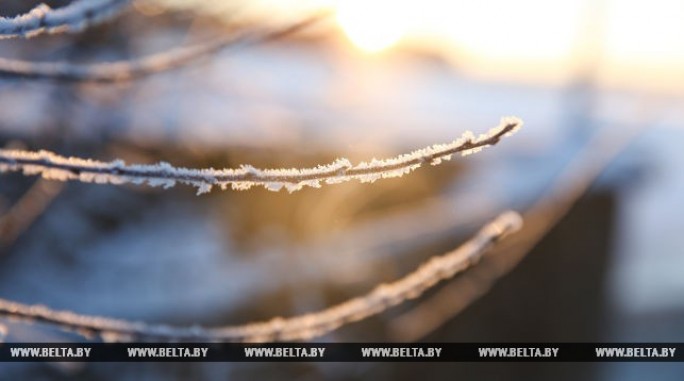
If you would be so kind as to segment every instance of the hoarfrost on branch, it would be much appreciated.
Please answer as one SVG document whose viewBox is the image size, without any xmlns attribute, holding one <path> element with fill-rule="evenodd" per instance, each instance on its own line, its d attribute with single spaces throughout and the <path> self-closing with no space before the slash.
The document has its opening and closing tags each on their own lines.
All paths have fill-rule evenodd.
<svg viewBox="0 0 684 381">
<path fill-rule="evenodd" d="M 121 160 L 104 162 L 87 159 L 61 156 L 47 151 L 0 150 L 0 172 L 20 171 L 26 175 L 40 175 L 47 179 L 64 181 L 73 180 L 84 182 L 106 184 L 145 184 L 167 188 L 182 183 L 197 187 L 199 194 L 208 192 L 216 185 L 222 189 L 247 190 L 254 186 L 261 186 L 272 191 L 278 191 L 283 188 L 293 192 L 308 186 L 317 188 L 324 184 L 334 184 L 352 180 L 371 183 L 379 179 L 400 177 L 413 171 L 426 163 L 437 165 L 459 153 L 464 156 L 480 151 L 484 148 L 498 143 L 502 137 L 509 136 L 520 128 L 523 123 L 518 117 L 504 117 L 498 126 L 483 134 L 476 136 L 469 131 L 451 143 L 434 145 L 392 158 L 380 160 L 376 159 L 353 166 L 348 159 L 338 159 L 332 163 L 311 168 L 297 169 L 258 169 L 245 164 L 236 169 L 196 169 L 175 167 L 165 162 L 149 165 L 127 165 Z"/>
</svg>

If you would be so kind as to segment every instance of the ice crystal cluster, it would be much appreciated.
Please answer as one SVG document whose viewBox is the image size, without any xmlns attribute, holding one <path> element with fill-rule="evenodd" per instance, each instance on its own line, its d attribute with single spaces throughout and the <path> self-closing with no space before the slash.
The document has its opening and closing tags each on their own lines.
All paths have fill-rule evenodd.
<svg viewBox="0 0 684 381">
<path fill-rule="evenodd" d="M 231 48 L 235 49 L 276 39 L 296 32 L 324 18 L 327 13 L 316 13 L 301 20 L 272 28 L 243 28 L 197 44 L 177 47 L 146 56 L 115 61 L 83 64 L 68 62 L 39 62 L 5 58 L 0 58 L 0 76 L 11 78 L 38 79 L 71 82 L 111 83 L 127 81 L 186 66 L 222 50 Z M 89 2 L 83 1 L 77 2 L 73 12 L 69 11 L 66 7 L 53 11 L 46 6 L 36 8 L 33 13 L 45 16 L 58 12 L 70 14 L 84 11 L 86 16 L 73 18 L 75 21 L 53 28 L 37 27 L 41 22 L 29 13 L 13 19 L 0 19 L 0 38 L 18 36 L 12 31 L 23 30 L 24 35 L 33 35 L 45 31 L 56 33 L 84 27 L 89 23 L 93 23 L 95 17 L 99 16 L 98 21 L 115 12 L 104 13 L 116 5 L 116 10 L 121 9 L 128 1 L 116 0 Z M 101 8 L 88 12 L 96 4 L 102 4 Z M 22 29 L 14 24 L 26 24 Z M 32 20 L 22 23 L 15 20 Z M 4 21 L 6 33 L 2 34 Z M 31 28 L 31 24 L 37 28 Z"/>
<path fill-rule="evenodd" d="M 204 328 L 199 326 L 183 327 L 151 324 L 78 314 L 68 311 L 56 311 L 41 305 L 27 305 L 0 299 L 0 316 L 6 315 L 18 320 L 51 324 L 90 337 L 97 336 L 108 342 L 137 340 L 160 341 L 233 341 L 256 342 L 306 340 L 321 336 L 342 326 L 382 312 L 407 300 L 416 298 L 439 282 L 450 278 L 477 263 L 483 254 L 501 238 L 520 229 L 523 222 L 519 214 L 510 211 L 502 214 L 479 230 L 474 236 L 458 248 L 441 256 L 434 257 L 411 273 L 394 282 L 380 285 L 368 293 L 323 310 L 289 318 L 277 317 L 267 321 L 235 326 Z"/>
<path fill-rule="evenodd" d="M 499 125 L 486 133 L 476 136 L 469 130 L 458 139 L 448 144 L 438 144 L 392 158 L 380 160 L 374 159 L 368 162 L 362 162 L 354 166 L 346 159 L 338 159 L 332 163 L 311 168 L 269 169 L 258 169 L 248 165 L 243 165 L 236 169 L 196 169 L 175 167 L 165 162 L 148 165 L 127 165 L 121 160 L 106 162 L 70 157 L 65 157 L 46 151 L 0 150 L 0 172 L 20 171 L 27 175 L 39 175 L 50 180 L 77 180 L 82 182 L 106 184 L 144 184 L 168 188 L 180 183 L 196 186 L 198 194 L 210 192 L 215 185 L 222 189 L 247 190 L 255 186 L 261 186 L 271 191 L 278 191 L 282 189 L 292 192 L 308 187 L 319 188 L 323 184 L 334 184 L 352 180 L 371 183 L 379 179 L 400 177 L 413 171 L 426 163 L 437 165 L 459 153 L 464 156 L 477 152 L 488 146 L 498 143 L 502 137 L 511 135 L 522 126 L 522 121 L 515 117 L 504 117 Z"/>
<path fill-rule="evenodd" d="M 61 8 L 53 9 L 45 4 L 41 4 L 24 14 L 11 18 L 0 18 L 0 39 L 18 37 L 32 37 L 44 33 L 74 32 L 83 30 L 89 26 L 106 20 L 117 15 L 131 0 L 77 0 Z"/>
</svg>

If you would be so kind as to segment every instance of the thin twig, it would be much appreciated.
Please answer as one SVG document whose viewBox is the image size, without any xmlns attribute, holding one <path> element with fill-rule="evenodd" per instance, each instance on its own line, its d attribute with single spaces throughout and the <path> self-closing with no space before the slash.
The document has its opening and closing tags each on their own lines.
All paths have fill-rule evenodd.
<svg viewBox="0 0 684 381">
<path fill-rule="evenodd" d="M 517 213 L 508 211 L 502 214 L 486 225 L 470 239 L 457 249 L 442 256 L 434 257 L 406 276 L 392 283 L 379 285 L 371 292 L 363 296 L 355 298 L 321 311 L 290 318 L 275 318 L 268 321 L 236 326 L 213 328 L 190 327 L 184 328 L 150 324 L 100 317 L 82 315 L 67 311 L 56 311 L 40 305 L 27 305 L 0 299 L 0 315 L 33 323 L 46 323 L 68 330 L 87 335 L 98 335 L 106 340 L 116 341 L 123 340 L 150 341 L 229 341 L 252 342 L 306 340 L 318 337 L 345 325 L 382 312 L 407 300 L 416 298 L 440 281 L 450 278 L 477 263 L 483 254 L 505 236 L 518 230 L 523 222 Z"/>
<path fill-rule="evenodd" d="M 468 155 L 499 142 L 502 137 L 510 135 L 522 126 L 522 121 L 514 117 L 502 118 L 500 125 L 477 137 L 468 131 L 460 138 L 451 143 L 432 146 L 393 158 L 360 163 L 354 166 L 346 159 L 338 159 L 334 163 L 306 169 L 257 169 L 246 164 L 237 169 L 200 169 L 176 168 L 167 163 L 161 163 L 153 165 L 126 165 L 123 161 L 103 162 L 78 158 L 68 158 L 45 151 L 0 150 L 0 172 L 21 171 L 26 175 L 41 175 L 48 179 L 117 184 L 128 183 L 141 184 L 146 183 L 152 186 L 162 185 L 166 188 L 173 186 L 177 182 L 197 186 L 198 194 L 209 192 L 214 185 L 226 190 L 229 185 L 236 190 L 245 190 L 257 185 L 262 186 L 269 190 L 277 191 L 285 187 L 290 193 L 306 186 L 319 188 L 322 182 L 329 184 L 344 182 L 354 179 L 364 182 L 371 182 L 383 178 L 399 177 L 409 173 L 426 163 L 436 165 L 456 154 Z"/>
<path fill-rule="evenodd" d="M 601 131 L 597 132 L 577 156 L 558 177 L 547 192 L 524 213 L 525 228 L 514 237 L 496 248 L 484 258 L 482 265 L 462 277 L 447 285 L 412 309 L 395 319 L 390 326 L 390 332 L 395 340 L 403 342 L 411 342 L 419 340 L 435 330 L 457 315 L 478 298 L 487 293 L 497 280 L 514 268 L 526 255 L 571 209 L 613 159 L 629 145 L 641 130 L 639 127 L 629 127 L 616 132 L 610 128 L 604 127 Z"/>
<path fill-rule="evenodd" d="M 172 49 L 145 57 L 134 59 L 103 63 L 89 64 L 74 64 L 66 62 L 38 62 L 0 58 L 0 77 L 32 79 L 45 79 L 70 82 L 91 82 L 106 83 L 126 81 L 182 67 L 204 58 L 209 55 L 228 48 L 239 48 L 275 40 L 294 33 L 320 20 L 328 14 L 324 12 L 308 17 L 294 23 L 272 29 L 244 31 L 240 33 L 219 37 L 205 43 Z"/>
<path fill-rule="evenodd" d="M 129 5 L 130 0 L 77 0 L 61 8 L 53 9 L 45 4 L 41 4 L 28 12 L 12 18 L 0 18 L 0 39 L 20 37 L 33 37 L 45 33 L 79 32 L 92 25 L 100 23 L 114 17 Z"/>
<path fill-rule="evenodd" d="M 55 182 L 51 182 L 44 179 L 38 179 L 31 187 L 5 214 L 0 215 L 0 248 L 8 246 L 24 231 L 32 224 L 35 219 L 41 215 L 63 188 L 64 183 Z"/>
</svg>

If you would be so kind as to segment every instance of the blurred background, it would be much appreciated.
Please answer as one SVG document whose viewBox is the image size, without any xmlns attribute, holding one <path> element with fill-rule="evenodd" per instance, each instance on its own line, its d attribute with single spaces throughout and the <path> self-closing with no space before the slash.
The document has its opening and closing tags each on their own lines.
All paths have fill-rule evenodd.
<svg viewBox="0 0 684 381">
<path fill-rule="evenodd" d="M 475 275 L 459 277 L 406 304 L 318 339 L 323 342 L 420 341 L 435 342 L 684 341 L 684 170 L 684 2 L 673 0 L 446 1 L 334 0 L 138 0 L 122 15 L 84 32 L 0 41 L 2 58 L 89 63 L 126 59 L 202 42 L 239 29 L 287 24 L 325 8 L 334 12 L 313 26 L 267 43 L 222 51 L 183 68 L 113 85 L 0 78 L 0 145 L 6 148 L 46 149 L 67 155 L 140 163 L 168 162 L 187 167 L 309 167 L 345 156 L 353 162 L 386 157 L 459 137 L 464 131 L 485 132 L 507 114 L 522 117 L 526 126 L 514 136 L 481 153 L 417 171 L 407 177 L 364 184 L 353 182 L 290 193 L 215 191 L 199 198 L 189 186 L 169 189 L 52 182 L 14 174 L 0 175 L 0 298 L 90 314 L 181 325 L 227 325 L 316 311 L 369 291 L 377 284 L 400 278 L 428 258 L 454 248 L 491 217 L 508 208 L 523 212 L 555 193 L 571 199 L 584 193 L 571 185 L 594 183 L 557 226 L 548 218 L 534 222 L 554 227 L 541 238 L 530 238 L 509 265 L 485 261 Z M 25 364 L 0 364 L 0 379 L 166 380 L 197 379 L 401 379 L 484 376 L 500 379 L 682 380 L 683 364 L 431 364 Z M 86 340 L 39 324 L 3 320 L 7 342 Z M 0 6 L 0 15 L 7 17 L 27 12 L 39 1 L 5 1 Z M 69 1 L 47 1 L 55 8 Z"/>
</svg>

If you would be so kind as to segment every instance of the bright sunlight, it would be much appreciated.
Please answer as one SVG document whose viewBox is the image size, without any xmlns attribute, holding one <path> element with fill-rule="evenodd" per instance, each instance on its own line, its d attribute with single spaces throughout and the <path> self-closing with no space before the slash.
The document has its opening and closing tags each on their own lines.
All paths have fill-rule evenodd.
<svg viewBox="0 0 684 381">
<path fill-rule="evenodd" d="M 377 53 L 387 50 L 403 42 L 436 44 L 463 69 L 473 74 L 497 72 L 505 76 L 556 82 L 573 75 L 573 64 L 588 59 L 595 65 L 602 79 L 610 82 L 646 84 L 657 87 L 671 82 L 673 77 L 681 77 L 684 64 L 684 22 L 684 4 L 679 0 L 600 0 L 559 0 L 552 2 L 540 0 L 521 0 L 514 2 L 499 0 L 458 1 L 424 0 L 417 2 L 382 0 L 324 0 L 337 9 L 337 22 L 352 44 L 364 52 Z"/>
<path fill-rule="evenodd" d="M 408 32 L 410 16 L 407 4 L 390 0 L 342 0 L 337 5 L 337 20 L 345 33 L 355 46 L 367 52 L 377 52 L 395 45 Z"/>
</svg>

